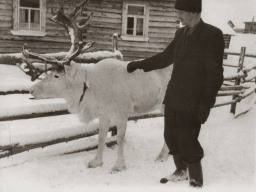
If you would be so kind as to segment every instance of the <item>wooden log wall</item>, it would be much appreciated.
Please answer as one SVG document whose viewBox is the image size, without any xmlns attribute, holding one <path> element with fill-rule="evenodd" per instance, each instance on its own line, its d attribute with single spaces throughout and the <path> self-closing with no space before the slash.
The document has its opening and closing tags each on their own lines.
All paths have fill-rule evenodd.
<svg viewBox="0 0 256 192">
<path fill-rule="evenodd" d="M 34 51 L 40 53 L 47 53 L 52 52 L 67 51 L 70 46 L 70 40 L 68 35 L 64 29 L 49 20 L 52 15 L 51 10 L 52 6 L 55 10 L 61 5 L 61 1 L 57 0 L 47 0 L 47 16 L 46 31 L 47 35 L 44 37 L 35 37 L 13 36 L 10 31 L 13 29 L 13 8 L 12 1 L 8 0 L 0 0 L 0 53 L 11 53 L 20 52 L 21 47 L 25 42 L 29 42 L 29 47 Z M 174 36 L 177 27 L 176 20 L 176 13 L 174 9 L 175 0 L 161 0 L 157 1 L 149 0 L 137 0 L 138 4 L 148 3 L 150 7 L 149 20 L 149 42 L 124 41 L 119 38 L 119 49 L 124 55 L 124 60 L 130 60 L 148 57 L 160 52 L 170 43 Z M 94 11 L 94 16 L 91 25 L 86 34 L 88 42 L 97 42 L 94 46 L 94 50 L 112 50 L 112 36 L 115 32 L 121 34 L 122 30 L 122 18 L 123 0 L 91 0 L 88 6 L 88 12 Z M 73 9 L 76 2 L 80 2 L 80 0 L 65 0 L 64 5 L 65 11 Z"/>
<path fill-rule="evenodd" d="M 47 35 L 43 37 L 23 36 L 15 36 L 11 34 L 11 30 L 13 30 L 13 0 L 0 0 L 0 53 L 16 53 L 21 51 L 21 48 L 25 42 L 28 43 L 29 47 L 34 51 L 40 53 L 47 53 L 51 52 L 51 53 L 63 51 L 68 51 L 70 47 L 70 39 L 67 33 L 64 28 L 56 24 L 48 19 L 52 17 L 51 8 L 53 7 L 55 11 L 61 6 L 61 1 L 57 0 L 47 0 L 47 8 L 46 13 L 47 11 L 46 22 L 46 31 Z M 75 2 L 81 2 L 77 0 L 73 1 L 65 1 L 64 7 L 65 11 L 70 10 L 74 8 Z"/>
<path fill-rule="evenodd" d="M 119 38 L 119 50 L 124 54 L 124 60 L 130 60 L 144 58 L 151 56 L 157 53 L 162 51 L 170 43 L 174 36 L 175 32 L 177 28 L 176 19 L 176 13 L 174 7 L 175 0 L 161 0 L 157 1 L 149 0 L 139 0 L 135 3 L 142 4 L 148 3 L 150 11 L 149 16 L 149 31 L 148 33 L 150 40 L 147 42 L 125 41 Z M 92 21 L 92 25 L 89 29 L 87 34 L 88 36 L 88 40 L 96 41 L 95 47 L 100 50 L 107 50 L 111 49 L 112 45 L 112 34 L 117 33 L 122 34 L 122 18 L 123 0 L 94 0 L 89 3 L 88 10 L 94 11 L 94 16 Z"/>
</svg>

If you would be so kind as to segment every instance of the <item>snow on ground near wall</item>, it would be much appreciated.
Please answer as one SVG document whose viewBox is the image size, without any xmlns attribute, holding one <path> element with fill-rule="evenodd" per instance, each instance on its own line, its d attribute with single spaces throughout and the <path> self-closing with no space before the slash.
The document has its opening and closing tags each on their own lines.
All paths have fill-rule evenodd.
<svg viewBox="0 0 256 192">
<path fill-rule="evenodd" d="M 160 184 L 158 179 L 171 173 L 175 169 L 171 156 L 167 162 L 155 162 L 154 160 L 160 150 L 163 143 L 163 117 L 154 119 L 140 120 L 136 122 L 131 121 L 128 124 L 125 146 L 125 158 L 127 165 L 127 170 L 120 173 L 114 174 L 109 173 L 116 159 L 116 153 L 117 147 L 105 148 L 104 157 L 104 163 L 103 167 L 92 169 L 87 168 L 86 164 L 94 157 L 95 151 L 84 152 L 68 155 L 54 156 L 54 151 L 60 151 L 69 146 L 66 144 L 61 144 L 43 149 L 38 149 L 27 152 L 20 156 L 21 163 L 15 166 L 11 166 L 0 169 L 0 190 L 5 191 L 17 192 L 24 191 L 59 191 L 63 192 L 68 191 L 131 191 L 129 190 L 138 191 L 146 190 L 153 191 L 191 191 L 187 182 Z M 199 138 L 205 151 L 205 156 L 202 162 L 204 174 L 205 186 L 202 191 L 213 191 L 217 190 L 226 191 L 253 191 L 255 187 L 255 141 L 256 137 L 255 132 L 255 121 L 256 109 L 255 107 L 245 115 L 235 118 L 229 114 L 229 107 L 223 107 L 212 110 L 211 115 L 207 123 L 202 126 L 202 130 Z M 0 165 L 11 163 L 15 157 L 0 159 Z M 26 162 L 22 162 L 22 158 L 25 158 L 26 154 L 32 153 Z M 49 156 L 42 155 L 46 151 Z"/>
</svg>

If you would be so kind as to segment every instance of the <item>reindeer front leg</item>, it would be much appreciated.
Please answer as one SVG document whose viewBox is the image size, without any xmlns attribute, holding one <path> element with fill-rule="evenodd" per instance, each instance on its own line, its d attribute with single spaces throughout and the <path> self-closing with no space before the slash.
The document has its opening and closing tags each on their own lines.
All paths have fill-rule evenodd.
<svg viewBox="0 0 256 192">
<path fill-rule="evenodd" d="M 95 158 L 91 161 L 89 162 L 88 167 L 89 168 L 93 168 L 104 165 L 103 164 L 103 152 L 105 145 L 106 138 L 110 127 L 110 119 L 104 118 L 100 118 L 99 121 L 99 128 L 98 143 L 99 141 L 97 152 Z"/>
<path fill-rule="evenodd" d="M 161 151 L 159 155 L 157 156 L 156 161 L 160 161 L 163 162 L 167 160 L 169 155 L 169 149 L 166 143 L 164 141 L 164 144 Z"/>
<path fill-rule="evenodd" d="M 126 169 L 125 160 L 124 162 L 123 147 L 124 141 L 127 125 L 127 119 L 122 122 L 119 122 L 117 126 L 117 136 L 118 152 L 118 157 L 116 162 L 114 166 L 111 170 L 111 173 L 113 173 L 121 171 Z"/>
<path fill-rule="evenodd" d="M 161 151 L 158 156 L 157 155 L 156 161 L 160 161 L 162 162 L 167 161 L 169 154 L 169 149 L 166 143 L 165 141 Z M 161 107 L 161 112 L 164 113 L 165 105 L 162 104 Z"/>
</svg>

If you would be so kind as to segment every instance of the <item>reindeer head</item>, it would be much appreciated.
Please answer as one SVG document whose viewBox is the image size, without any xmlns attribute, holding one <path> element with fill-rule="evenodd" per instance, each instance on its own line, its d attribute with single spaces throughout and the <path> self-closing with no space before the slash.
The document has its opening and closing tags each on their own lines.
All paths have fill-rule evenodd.
<svg viewBox="0 0 256 192">
<path fill-rule="evenodd" d="M 67 94 L 69 95 L 78 92 L 82 94 L 84 87 L 86 83 L 86 72 L 82 66 L 72 61 L 70 65 L 65 65 L 64 68 L 55 69 L 42 80 L 33 86 L 31 87 L 30 91 L 31 95 L 33 95 L 35 99 L 56 98 L 66 98 Z"/>
<path fill-rule="evenodd" d="M 64 92 L 60 90 L 66 90 L 65 81 L 65 73 L 64 69 L 61 70 L 54 70 L 49 74 L 41 81 L 30 88 L 30 92 L 32 96 L 33 95 L 35 99 L 56 98 L 62 98 L 65 96 L 61 93 Z"/>
<path fill-rule="evenodd" d="M 83 43 L 83 31 L 88 28 L 90 22 L 92 18 L 92 13 L 88 16 L 83 16 L 82 13 L 85 6 L 88 2 L 88 0 L 85 0 L 70 13 L 66 16 L 62 7 L 54 14 L 50 20 L 64 27 L 67 31 L 70 37 L 71 41 L 71 47 L 64 58 L 62 60 L 58 60 L 55 58 L 48 58 L 39 54 L 34 53 L 27 49 L 27 45 L 25 44 L 22 50 L 24 66 L 19 65 L 20 69 L 22 69 L 27 75 L 31 76 L 32 81 L 36 80 L 41 74 L 50 71 L 52 71 L 47 77 L 37 84 L 31 88 L 30 93 L 37 98 L 62 97 L 60 90 L 66 86 L 65 81 L 70 75 L 66 76 L 66 72 L 70 74 L 70 62 L 74 60 L 77 56 L 89 49 L 94 43 Z M 44 67 L 37 68 L 34 63 L 41 63 Z M 78 48 L 75 48 L 76 36 L 78 40 Z M 81 9 L 81 16 L 78 21 L 78 13 Z M 54 90 L 51 89 L 58 89 Z"/>
</svg>

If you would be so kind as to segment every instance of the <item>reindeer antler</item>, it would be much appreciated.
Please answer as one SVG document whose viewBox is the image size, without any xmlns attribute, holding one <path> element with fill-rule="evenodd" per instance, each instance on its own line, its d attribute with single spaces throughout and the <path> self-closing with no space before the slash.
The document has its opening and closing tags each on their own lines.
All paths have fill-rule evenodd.
<svg viewBox="0 0 256 192">
<path fill-rule="evenodd" d="M 74 52 L 75 48 L 75 37 L 77 36 L 79 41 L 83 41 L 83 37 L 82 35 L 84 30 L 88 28 L 89 26 L 89 24 L 92 19 L 93 13 L 92 13 L 87 17 L 83 17 L 82 14 L 84 7 L 88 4 L 89 0 L 87 0 L 83 2 L 78 6 L 67 16 L 64 14 L 64 10 L 62 6 L 57 12 L 50 20 L 64 27 L 67 31 L 70 37 L 71 41 L 71 47 L 66 58 Z M 81 10 L 81 16 L 83 18 L 78 21 L 80 22 L 76 22 L 79 12 L 80 8 Z"/>
<path fill-rule="evenodd" d="M 29 72 L 23 71 L 34 79 L 38 78 L 41 74 L 47 71 L 51 70 L 55 68 L 62 68 L 66 65 L 69 65 L 71 61 L 75 59 L 78 55 L 92 47 L 94 43 L 83 43 L 83 34 L 84 30 L 88 28 L 89 24 L 92 19 L 93 13 L 86 17 L 82 15 L 85 5 L 88 5 L 89 0 L 86 0 L 77 6 L 75 8 L 71 13 L 66 16 L 64 13 L 64 8 L 62 6 L 50 20 L 64 27 L 67 31 L 70 37 L 71 41 L 71 47 L 69 51 L 63 60 L 52 59 L 48 59 L 41 55 L 33 52 L 27 49 L 27 44 L 24 44 L 22 51 L 24 57 L 24 61 L 27 65 Z M 49 68 L 43 70 L 39 70 L 34 67 L 31 63 L 32 60 L 38 60 L 45 63 L 53 65 Z M 75 50 L 76 37 L 77 37 L 79 44 L 78 48 Z M 77 20 L 79 14 L 79 10 L 81 10 L 81 18 L 78 22 Z M 53 8 L 52 11 L 53 14 Z"/>
</svg>

